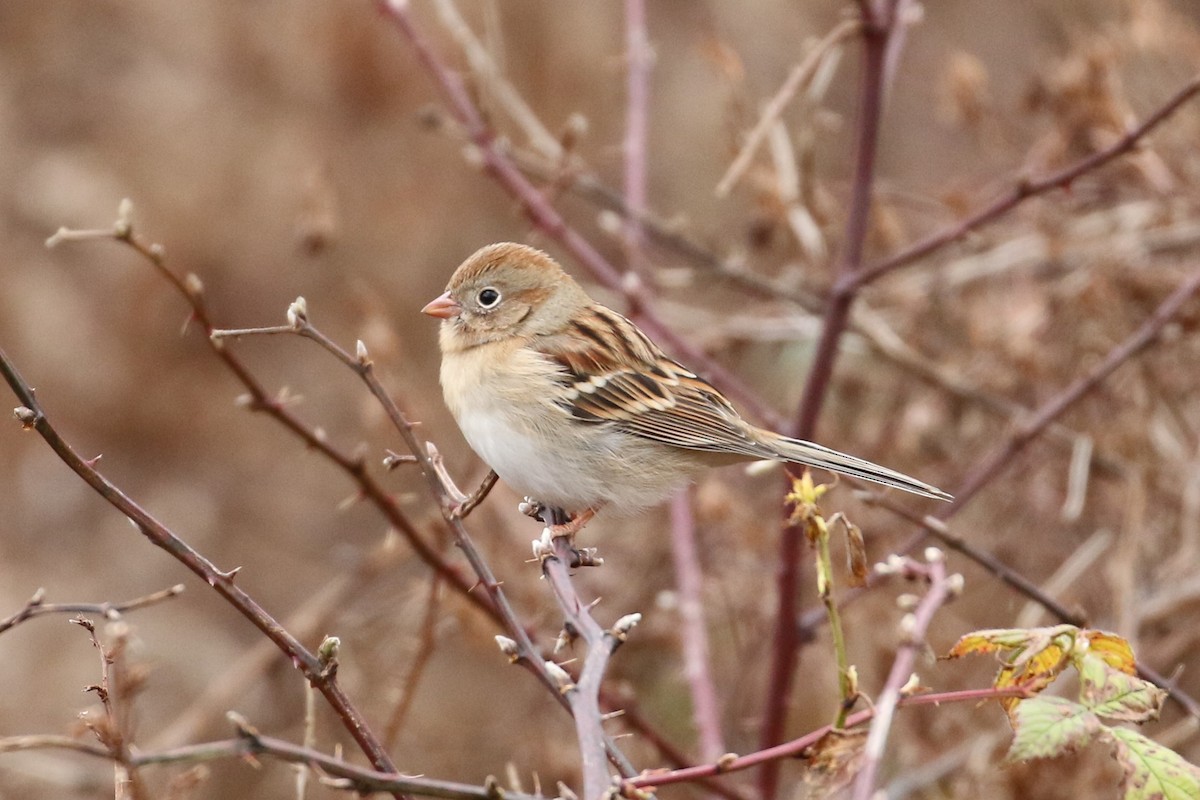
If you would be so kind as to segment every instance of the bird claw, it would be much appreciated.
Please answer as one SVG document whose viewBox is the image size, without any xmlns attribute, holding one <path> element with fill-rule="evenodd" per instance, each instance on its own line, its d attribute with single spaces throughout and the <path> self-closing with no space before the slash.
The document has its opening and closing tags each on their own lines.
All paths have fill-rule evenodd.
<svg viewBox="0 0 1200 800">
<path fill-rule="evenodd" d="M 527 496 L 518 505 L 518 510 L 523 514 L 532 518 L 540 521 L 546 508 L 542 503 Z"/>
</svg>

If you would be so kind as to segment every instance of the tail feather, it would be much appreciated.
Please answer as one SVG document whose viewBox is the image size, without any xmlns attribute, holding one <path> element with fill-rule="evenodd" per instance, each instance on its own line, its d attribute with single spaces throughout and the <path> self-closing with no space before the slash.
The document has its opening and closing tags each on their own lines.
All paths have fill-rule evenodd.
<svg viewBox="0 0 1200 800">
<path fill-rule="evenodd" d="M 866 460 L 809 442 L 780 436 L 777 441 L 771 443 L 780 456 L 790 462 L 811 466 L 896 488 L 918 495 L 950 502 L 953 496 L 938 488 L 901 473 Z"/>
</svg>

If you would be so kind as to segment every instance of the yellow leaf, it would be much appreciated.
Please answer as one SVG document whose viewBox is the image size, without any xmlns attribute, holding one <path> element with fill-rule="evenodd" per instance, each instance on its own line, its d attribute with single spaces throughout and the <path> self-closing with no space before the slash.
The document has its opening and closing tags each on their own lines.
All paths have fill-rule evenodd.
<svg viewBox="0 0 1200 800">
<path fill-rule="evenodd" d="M 1084 634 L 1089 643 L 1089 648 L 1091 652 L 1099 656 L 1110 666 L 1130 675 L 1136 674 L 1136 666 L 1135 657 L 1131 647 L 1125 639 L 1113 633 L 1095 630 L 1087 630 Z"/>
</svg>

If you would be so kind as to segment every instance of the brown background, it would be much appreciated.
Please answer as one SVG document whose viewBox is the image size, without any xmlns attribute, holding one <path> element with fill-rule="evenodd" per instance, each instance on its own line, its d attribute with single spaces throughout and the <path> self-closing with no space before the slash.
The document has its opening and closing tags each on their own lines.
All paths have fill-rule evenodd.
<svg viewBox="0 0 1200 800">
<path fill-rule="evenodd" d="M 468 162 L 431 86 L 407 43 L 367 0 L 190 3 L 5 0 L 0 16 L 0 339 L 67 438 L 137 500 L 223 568 L 242 566 L 240 584 L 283 620 L 380 544 L 386 526 L 369 506 L 340 507 L 352 483 L 269 421 L 234 405 L 240 388 L 209 353 L 169 287 L 130 251 L 108 241 L 42 246 L 56 227 L 107 227 L 122 197 L 133 198 L 137 230 L 165 246 L 172 267 L 201 276 L 219 325 L 279 324 L 296 295 L 307 297 L 312 321 L 347 347 L 363 338 L 387 382 L 465 483 L 483 473 L 440 404 L 434 322 L 417 313 L 463 257 L 491 240 L 541 243 L 510 198 Z M 1023 171 L 1039 173 L 1109 143 L 1126 117 L 1143 117 L 1198 71 L 1200 14 L 1185 0 L 998 3 L 929 1 L 906 43 L 883 123 L 878 202 L 869 253 L 883 256 L 985 201 Z M 987 392 L 1033 407 L 1051 397 L 1133 329 L 1196 262 L 1199 112 L 1191 106 L 1153 134 L 1152 150 L 1022 206 L 998 225 L 871 288 L 865 301 L 925 358 Z M 1092 536 L 1111 536 L 1106 552 L 1058 596 L 1133 640 L 1141 658 L 1200 695 L 1196 592 L 1170 595 L 1197 583 L 1200 503 L 1200 351 L 1194 307 L 1156 352 L 1125 368 L 1063 419 L 1123 473 L 1094 473 L 1081 516 L 1062 519 L 1070 449 L 1037 442 L 954 525 L 1040 584 Z M 299 739 L 304 683 L 280 658 L 234 697 L 207 706 L 200 693 L 222 683 L 259 638 L 250 626 L 85 487 L 39 440 L 14 424 L 0 425 L 0 616 L 16 610 L 41 585 L 52 602 L 122 600 L 184 581 L 182 598 L 126 617 L 135 630 L 132 660 L 151 670 L 135 706 L 142 749 L 229 736 L 225 710 L 237 709 L 266 733 Z M 728 199 L 712 193 L 740 139 L 813 38 L 835 25 L 844 3 L 650 2 L 649 32 L 655 52 L 648 161 L 652 208 L 711 250 L 795 285 L 825 286 L 828 265 L 804 256 L 784 222 L 767 155 Z M 494 648 L 490 623 L 454 597 L 442 597 L 434 652 L 393 755 L 402 770 L 474 783 L 512 763 L 525 781 L 577 781 L 570 723 L 526 673 L 507 666 Z M 557 134 L 574 113 L 588 120 L 577 152 L 605 183 L 620 188 L 624 111 L 623 26 L 620 3 L 464 2 L 463 12 L 544 123 Z M 774 599 L 779 480 L 727 470 L 705 479 L 695 492 L 715 671 L 729 749 L 748 753 L 756 743 Z M 850 338 L 820 426 L 820 440 L 954 489 L 970 465 L 1008 430 L 1007 421 L 917 378 Z M 609 563 L 579 578 L 603 622 L 637 609 L 647 622 L 613 664 L 611 680 L 636 692 L 643 714 L 687 750 L 694 742 L 680 660 L 665 511 L 599 520 L 587 532 Z M 917 779 L 924 797 L 1112 797 L 1118 773 L 1101 751 L 1040 765 L 1001 766 L 1007 723 L 994 707 L 902 713 L 886 774 Z M 670 250 L 651 249 L 669 323 L 716 354 L 785 415 L 794 411 L 817 324 L 797 308 L 709 278 Z M 374 725 L 382 728 L 412 661 L 429 588 L 429 573 L 403 549 L 383 575 L 365 583 L 315 631 L 342 637 L 343 683 Z M 40 618 L 0 637 L 0 736 L 72 730 L 98 666 L 84 633 L 59 618 Z M 400 442 L 354 378 L 308 341 L 271 337 L 235 345 L 267 386 L 303 396 L 297 412 L 347 450 L 365 441 L 373 460 Z M 807 176 L 821 230 L 836 253 L 848 190 L 858 49 L 849 45 L 819 109 L 791 106 L 784 117 L 796 149 L 811 136 Z M 551 633 L 559 620 L 526 555 L 536 530 L 501 487 L 470 526 L 525 617 Z M 0 756 L 0 798 L 109 796 L 112 767 L 73 754 L 46 752 Z M 966 630 L 1013 625 L 1026 601 L 957 556 L 968 592 L 936 620 L 930 643 L 940 653 Z M 847 612 L 850 654 L 869 693 L 882 683 L 897 640 L 893 585 Z M 831 719 L 836 691 L 826 637 L 803 650 L 790 729 L 797 735 Z M 262 769 L 217 762 L 196 797 L 292 797 L 287 767 L 266 760 Z M 860 523 L 876 560 L 911 529 L 837 489 L 827 505 Z M 992 666 L 984 662 L 920 665 L 922 680 L 937 690 L 986 685 Z M 618 264 L 623 252 L 586 201 L 566 196 L 559 207 Z M 424 526 L 436 517 L 416 475 L 401 470 L 387 479 Z M 429 3 L 415 3 L 414 16 L 450 64 L 466 64 Z M 346 737 L 322 707 L 317 746 L 327 750 Z M 184 735 L 169 726 L 195 705 L 212 713 Z M 160 792 L 180 770 L 154 767 L 144 775 Z M 1200 761 L 1200 742 L 1185 733 L 1172 745 Z M 638 766 L 656 766 L 652 751 L 630 741 Z M 523 147 L 523 132 L 497 113 L 497 126 Z M 1173 706 L 1153 734 L 1181 718 Z M 945 777 L 929 765 L 950 756 Z"/>
</svg>

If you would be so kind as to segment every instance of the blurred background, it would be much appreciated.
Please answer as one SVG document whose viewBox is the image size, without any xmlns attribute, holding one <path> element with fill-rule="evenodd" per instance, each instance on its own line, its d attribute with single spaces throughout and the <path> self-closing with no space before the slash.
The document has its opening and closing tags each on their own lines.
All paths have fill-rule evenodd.
<svg viewBox="0 0 1200 800">
<path fill-rule="evenodd" d="M 222 568 L 243 567 L 237 582 L 313 647 L 328 633 L 342 638 L 341 681 L 406 772 L 473 783 L 511 768 L 528 790 L 578 780 L 572 725 L 547 693 L 497 653 L 490 621 L 442 587 L 368 505 L 353 502 L 353 482 L 265 417 L 236 405 L 242 389 L 209 351 L 178 295 L 133 251 L 107 240 L 43 246 L 57 227 L 107 228 L 130 197 L 137 231 L 164 247 L 172 269 L 200 276 L 218 326 L 280 325 L 293 298 L 306 296 L 311 321 L 346 347 L 362 338 L 386 382 L 466 487 L 484 474 L 440 402 L 435 322 L 418 313 L 463 258 L 485 243 L 513 239 L 546 247 L 587 284 L 583 269 L 531 228 L 515 202 L 480 169 L 408 43 L 368 0 L 161 3 L 150 0 L 5 0 L 0 6 L 0 341 L 61 431 L 115 483 Z M 1013 413 L 1043 404 L 1134 330 L 1199 261 L 1200 107 L 1190 104 L 1157 129 L 1139 152 L 1020 207 L 992 226 L 870 287 L 838 364 L 817 439 L 953 490 L 974 462 L 1012 428 Z M 930 1 L 908 32 L 883 121 L 869 259 L 881 258 L 975 210 L 1022 175 L 1039 175 L 1107 146 L 1200 71 L 1200 9 L 1188 0 Z M 1035 442 L 951 526 L 1102 627 L 1129 637 L 1141 659 L 1200 696 L 1200 310 L 1194 302 L 1156 345 L 1063 416 L 1059 433 Z M 653 60 L 647 157 L 650 207 L 663 226 L 735 268 L 812 297 L 828 287 L 850 187 L 858 46 L 831 53 L 726 195 L 714 191 L 767 103 L 807 52 L 845 17 L 847 2 L 667 2 L 647 8 Z M 39 586 L 51 602 L 122 601 L 184 582 L 180 598 L 126 615 L 137 747 L 148 750 L 231 736 L 230 708 L 265 733 L 300 740 L 305 683 L 247 622 L 88 489 L 34 434 L 0 424 L 0 617 L 18 610 Z M 626 257 L 612 218 L 575 179 L 620 191 L 626 98 L 621 3 L 489 2 L 412 4 L 416 22 L 571 223 L 620 266 Z M 728 750 L 755 750 L 769 660 L 781 480 L 734 469 L 712 473 L 693 489 L 714 673 Z M 645 624 L 613 661 L 609 679 L 667 739 L 697 754 L 679 647 L 679 612 L 664 509 L 629 519 L 602 515 L 584 534 L 607 561 L 577 578 L 602 623 L 639 610 Z M 784 418 L 793 417 L 820 321 L 797 303 L 749 291 L 679 249 L 651 242 L 645 253 L 665 321 L 733 371 Z M 884 768 L 895 797 L 1113 797 L 1120 772 L 1101 748 L 1045 763 L 1002 765 L 1008 722 L 995 706 L 903 711 Z M 348 453 L 360 445 L 417 522 L 461 563 L 416 472 L 379 468 L 384 449 L 403 446 L 355 377 L 312 343 L 288 336 L 232 344 L 272 393 L 287 388 L 297 414 Z M 0 636 L 0 735 L 77 732 L 100 667 L 85 633 L 57 615 L 30 621 Z M 517 497 L 500 485 L 469 524 L 522 616 L 551 639 L 561 621 L 527 554 L 539 527 L 516 512 Z M 0 755 L 0 798 L 111 796 L 112 765 L 63 751 Z M 967 592 L 937 618 L 929 642 L 938 654 L 971 629 L 1054 622 L 979 568 L 952 555 Z M 265 759 L 258 770 L 240 761 L 142 771 L 157 795 L 247 798 L 294 796 L 290 767 Z M 888 584 L 846 609 L 848 647 L 867 694 L 878 690 L 896 652 L 899 584 Z M 824 630 L 802 651 L 788 731 L 797 736 L 831 720 L 837 696 L 831 649 Z M 913 534 L 911 525 L 839 487 L 824 505 L 861 525 L 874 561 Z M 469 70 L 461 24 L 529 106 L 550 139 L 512 115 L 496 82 Z M 938 691 L 988 685 L 993 662 L 920 663 L 922 682 Z M 1147 732 L 1200 762 L 1200 741 L 1175 704 Z M 358 753 L 318 698 L 317 747 Z M 624 740 L 639 768 L 663 763 L 638 736 Z M 804 796 L 801 764 L 783 768 L 786 794 Z M 810 580 L 800 605 L 820 607 Z M 894 499 L 924 514 L 924 500 Z M 344 796 L 316 785 L 308 796 Z"/>
</svg>

